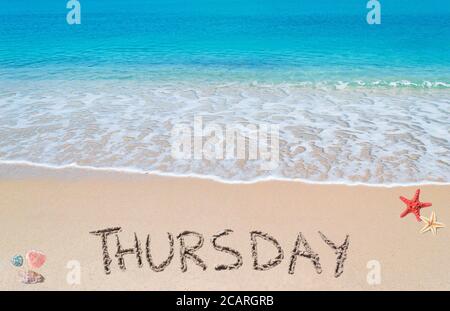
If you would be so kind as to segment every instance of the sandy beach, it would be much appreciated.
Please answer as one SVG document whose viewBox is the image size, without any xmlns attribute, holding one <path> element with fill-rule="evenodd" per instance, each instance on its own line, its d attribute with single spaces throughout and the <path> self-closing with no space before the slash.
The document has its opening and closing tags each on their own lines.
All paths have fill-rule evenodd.
<svg viewBox="0 0 450 311">
<path fill-rule="evenodd" d="M 435 237 L 431 232 L 420 234 L 423 223 L 418 223 L 412 214 L 404 218 L 399 217 L 405 206 L 399 199 L 401 195 L 412 198 L 417 187 L 380 187 L 308 184 L 276 181 L 251 184 L 226 184 L 208 180 L 106 172 L 95 172 L 76 169 L 55 170 L 25 166 L 1 165 L 0 170 L 0 226 L 1 270 L 0 289 L 9 290 L 292 290 L 449 290 L 450 268 L 444 264 L 450 260 L 448 228 L 440 229 Z M 126 270 L 119 269 L 116 253 L 116 238 L 111 234 L 107 240 L 109 253 L 111 257 L 110 274 L 104 273 L 101 238 L 89 232 L 118 226 L 123 230 L 117 234 L 124 249 L 134 246 L 134 232 L 144 248 L 147 234 L 151 236 L 151 254 L 157 265 L 167 258 L 169 251 L 168 232 L 174 236 L 174 256 L 169 265 L 161 272 L 152 272 L 143 254 L 143 266 L 139 269 L 136 256 L 132 254 L 124 255 Z M 266 271 L 254 271 L 250 235 L 250 231 L 261 231 L 276 239 L 283 251 L 284 257 L 280 264 Z M 45 277 L 45 283 L 27 285 L 20 283 L 18 275 L 20 269 L 10 263 L 11 257 L 33 249 L 45 253 L 48 261 L 37 271 Z M 433 206 L 422 210 L 422 215 L 427 216 L 434 210 L 440 222 L 450 223 L 449 186 L 421 186 L 421 201 L 432 202 Z M 182 272 L 180 260 L 180 240 L 177 236 L 184 231 L 194 231 L 204 236 L 204 244 L 196 253 L 206 266 L 206 271 L 187 258 L 187 272 Z M 311 249 L 319 256 L 322 273 L 318 274 L 310 259 L 298 256 L 293 274 L 288 273 L 292 253 L 300 231 Z M 235 270 L 216 271 L 214 266 L 234 263 L 236 259 L 233 255 L 215 250 L 211 242 L 212 236 L 227 229 L 234 230 L 229 235 L 220 237 L 216 243 L 237 250 L 242 255 L 242 266 Z M 324 242 L 318 230 L 339 247 L 349 234 L 349 244 L 342 274 L 335 278 L 336 255 L 331 247 Z M 263 263 L 277 256 L 276 248 L 264 239 L 257 239 L 259 263 Z M 374 272 L 379 274 L 380 280 L 373 285 L 369 280 Z M 79 282 L 72 282 L 76 267 L 80 267 Z M 184 243 L 194 245 L 197 240 L 188 238 Z"/>
</svg>

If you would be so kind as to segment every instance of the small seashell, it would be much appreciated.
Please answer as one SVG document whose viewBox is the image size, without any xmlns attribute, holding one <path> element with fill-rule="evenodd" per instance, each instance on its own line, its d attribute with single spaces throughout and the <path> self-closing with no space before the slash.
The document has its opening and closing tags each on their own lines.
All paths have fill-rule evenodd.
<svg viewBox="0 0 450 311">
<path fill-rule="evenodd" d="M 11 263 L 16 267 L 21 267 L 23 264 L 23 257 L 21 255 L 17 255 L 13 257 L 12 256 Z"/>
<path fill-rule="evenodd" d="M 46 259 L 46 257 L 44 253 L 34 250 L 30 250 L 32 251 L 28 251 L 26 255 L 26 258 L 30 267 L 34 269 L 38 269 L 39 268 L 45 263 Z"/>
<path fill-rule="evenodd" d="M 45 279 L 42 275 L 36 272 L 30 270 L 28 271 L 21 271 L 19 274 L 19 275 L 21 279 L 20 281 L 25 284 L 32 284 L 43 283 Z"/>
</svg>

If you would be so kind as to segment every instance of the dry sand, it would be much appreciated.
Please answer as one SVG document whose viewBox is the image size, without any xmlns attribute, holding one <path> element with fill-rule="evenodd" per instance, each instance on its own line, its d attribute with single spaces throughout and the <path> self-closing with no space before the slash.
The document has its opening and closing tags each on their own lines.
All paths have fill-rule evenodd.
<svg viewBox="0 0 450 311">
<path fill-rule="evenodd" d="M 396 187 L 392 188 L 334 185 L 314 185 L 297 182 L 264 182 L 253 184 L 224 184 L 207 180 L 115 173 L 88 172 L 73 169 L 53 170 L 20 166 L 0 166 L 0 272 L 0 290 L 79 290 L 94 289 L 117 290 L 404 290 L 450 290 L 450 232 L 448 228 L 440 229 L 437 235 L 418 233 L 422 226 L 411 214 L 402 219 L 398 217 L 405 207 L 398 197 L 402 195 L 411 198 L 418 187 Z M 170 265 L 161 273 L 150 270 L 144 255 L 143 267 L 138 269 L 135 255 L 125 255 L 126 271 L 120 271 L 115 257 L 116 245 L 113 235 L 107 240 L 112 259 L 110 275 L 105 274 L 102 262 L 101 239 L 88 232 L 116 226 L 123 228 L 118 238 L 126 249 L 132 246 L 135 231 L 144 248 L 146 235 L 150 233 L 152 240 L 151 250 L 156 263 L 164 260 L 168 253 L 167 231 L 175 236 L 175 255 Z M 267 232 L 279 242 L 284 251 L 284 260 L 277 266 L 267 271 L 255 271 L 252 265 L 250 231 L 254 230 Z M 31 249 L 38 249 L 47 255 L 47 262 L 38 271 L 47 278 L 43 284 L 25 285 L 19 282 L 18 269 L 9 262 L 14 254 L 24 254 Z M 176 235 L 187 230 L 195 231 L 205 236 L 205 243 L 197 253 L 207 265 L 206 272 L 189 260 L 187 272 L 183 273 L 180 268 L 180 244 Z M 422 210 L 422 215 L 427 216 L 434 210 L 440 222 L 450 224 L 450 186 L 421 186 L 421 200 L 434 203 L 432 207 Z M 319 255 L 323 271 L 318 275 L 309 259 L 298 257 L 294 275 L 288 273 L 290 257 L 299 231 L 303 233 L 312 249 Z M 235 257 L 214 249 L 211 243 L 211 236 L 225 229 L 232 229 L 233 233 L 218 240 L 219 244 L 228 246 L 239 251 L 243 258 L 242 268 L 232 271 L 214 271 L 216 265 L 234 263 Z M 336 257 L 333 251 L 319 236 L 318 230 L 340 246 L 348 233 L 350 241 L 343 274 L 335 279 Z M 260 259 L 262 263 L 277 254 L 267 241 L 258 240 Z M 376 266 L 367 266 L 373 259 L 379 263 L 381 284 L 369 284 L 366 276 L 376 274 Z M 81 271 L 80 284 L 69 284 L 66 279 L 75 275 L 73 260 L 80 263 Z"/>
</svg>

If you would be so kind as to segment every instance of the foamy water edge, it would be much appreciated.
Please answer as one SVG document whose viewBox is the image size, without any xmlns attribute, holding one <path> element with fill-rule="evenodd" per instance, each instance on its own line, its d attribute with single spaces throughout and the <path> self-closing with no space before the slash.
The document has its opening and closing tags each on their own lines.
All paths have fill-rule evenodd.
<svg viewBox="0 0 450 311">
<path fill-rule="evenodd" d="M 172 176 L 189 176 L 206 178 L 233 183 L 250 183 L 263 180 L 297 180 L 305 182 L 339 184 L 413 184 L 425 182 L 445 183 L 450 181 L 449 171 L 448 110 L 450 103 L 450 94 L 448 90 L 425 91 L 356 89 L 333 90 L 321 90 L 284 85 L 265 86 L 240 84 L 224 85 L 159 85 L 134 83 L 118 86 L 94 82 L 74 86 L 37 85 L 32 89 L 30 85 L 12 87 L 0 97 L 0 161 L 22 161 L 56 167 L 76 166 Z M 241 128 L 247 125 L 274 124 L 280 126 L 279 166 L 270 171 L 261 170 L 264 159 L 241 162 L 237 160 L 194 161 L 174 158 L 171 152 L 172 128 L 181 125 L 191 128 L 197 117 L 202 117 L 203 125 L 216 124 L 222 129 L 232 125 Z"/>
<path fill-rule="evenodd" d="M 192 178 L 204 180 L 208 180 L 225 184 L 254 184 L 273 181 L 294 182 L 317 185 L 334 185 L 357 186 L 361 186 L 383 188 L 406 187 L 417 186 L 449 186 L 450 182 L 444 182 L 426 181 L 406 183 L 386 183 L 382 184 L 359 182 L 353 182 L 345 180 L 335 181 L 316 181 L 298 178 L 285 178 L 272 176 L 268 177 L 255 178 L 251 180 L 228 180 L 217 176 L 197 174 L 192 173 L 188 174 L 180 174 L 158 171 L 146 171 L 138 169 L 115 167 L 101 167 L 85 166 L 76 164 L 62 165 L 56 165 L 37 163 L 26 161 L 14 161 L 0 160 L 0 165 L 15 166 L 25 166 L 53 170 L 61 170 L 74 169 L 87 171 L 108 172 L 128 174 L 147 175 L 176 178 Z"/>
</svg>

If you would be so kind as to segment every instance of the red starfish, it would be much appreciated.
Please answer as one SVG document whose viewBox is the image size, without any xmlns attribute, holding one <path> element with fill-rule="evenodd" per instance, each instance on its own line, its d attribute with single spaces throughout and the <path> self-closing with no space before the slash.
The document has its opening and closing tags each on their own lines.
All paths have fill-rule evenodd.
<svg viewBox="0 0 450 311">
<path fill-rule="evenodd" d="M 400 215 L 401 218 L 405 217 L 407 214 L 412 213 L 416 216 L 417 221 L 421 222 L 420 215 L 420 209 L 423 208 L 427 207 L 432 206 L 432 203 L 428 203 L 422 202 L 419 201 L 420 191 L 420 189 L 417 189 L 413 199 L 409 200 L 402 196 L 400 196 L 400 198 L 407 206 L 406 210 Z"/>
</svg>

